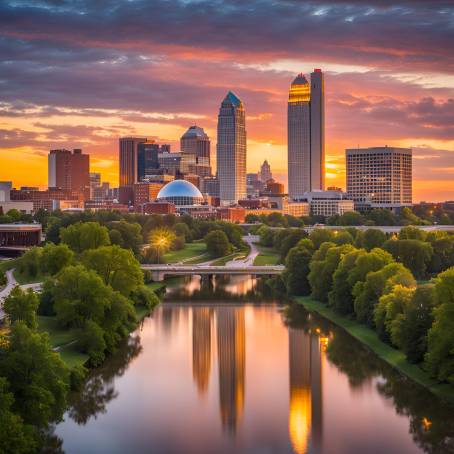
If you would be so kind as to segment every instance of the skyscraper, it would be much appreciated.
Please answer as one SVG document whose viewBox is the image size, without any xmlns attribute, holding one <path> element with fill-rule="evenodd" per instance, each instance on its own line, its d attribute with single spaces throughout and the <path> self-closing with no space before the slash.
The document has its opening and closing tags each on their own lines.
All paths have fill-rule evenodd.
<svg viewBox="0 0 454 454">
<path fill-rule="evenodd" d="M 378 147 L 350 149 L 346 149 L 346 163 L 347 197 L 354 201 L 356 209 L 369 208 L 376 208 L 397 209 L 412 204 L 412 150 L 406 148 L 386 147 Z"/>
<path fill-rule="evenodd" d="M 196 159 L 195 173 L 200 176 L 204 177 L 211 176 L 211 163 L 210 144 L 210 140 L 208 136 L 202 128 L 195 125 L 189 128 L 183 135 L 180 140 L 180 147 L 182 152 L 195 155 Z"/>
<path fill-rule="evenodd" d="M 170 145 L 166 144 L 160 145 L 153 140 L 148 140 L 138 144 L 137 147 L 137 177 L 138 181 L 143 180 L 146 175 L 150 175 L 154 174 L 159 167 L 159 161 L 158 157 L 160 153 L 166 153 L 170 152 Z"/>
<path fill-rule="evenodd" d="M 133 195 L 132 188 L 134 183 L 138 183 L 138 145 L 147 141 L 146 138 L 129 137 L 119 138 L 119 197 L 121 203 L 128 203 L 132 201 Z"/>
<path fill-rule="evenodd" d="M 59 149 L 55 150 L 50 150 L 48 157 L 48 187 L 53 188 L 57 188 L 65 190 L 83 192 L 86 199 L 88 199 L 90 194 L 89 159 L 89 154 L 83 154 L 81 149 L 75 149 L 72 151 L 64 149 Z"/>
<path fill-rule="evenodd" d="M 267 183 L 268 180 L 272 179 L 272 174 L 270 165 L 266 159 L 262 164 L 259 173 L 259 178 L 262 183 Z"/>
<path fill-rule="evenodd" d="M 311 74 L 311 84 L 303 74 L 299 74 L 291 84 L 288 103 L 288 184 L 289 196 L 294 199 L 302 199 L 304 193 L 316 189 L 324 189 L 325 156 L 324 133 L 324 81 L 323 74 L 320 69 L 316 69 Z"/>
<path fill-rule="evenodd" d="M 218 117 L 217 138 L 217 172 L 220 188 L 220 198 L 222 206 L 236 203 L 240 199 L 246 197 L 246 142 L 245 113 L 242 101 L 230 91 L 222 101 Z"/>
</svg>

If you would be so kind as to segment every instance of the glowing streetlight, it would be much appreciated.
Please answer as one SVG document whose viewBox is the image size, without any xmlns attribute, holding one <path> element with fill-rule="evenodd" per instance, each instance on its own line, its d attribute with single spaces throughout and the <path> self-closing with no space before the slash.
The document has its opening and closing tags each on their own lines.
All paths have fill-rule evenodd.
<svg viewBox="0 0 454 454">
<path fill-rule="evenodd" d="M 160 264 L 160 256 L 161 252 L 165 252 L 171 245 L 173 240 L 175 239 L 175 235 L 173 231 L 166 229 L 154 229 L 150 234 L 149 238 L 149 242 L 151 247 L 155 248 L 157 256 L 157 263 Z"/>
</svg>

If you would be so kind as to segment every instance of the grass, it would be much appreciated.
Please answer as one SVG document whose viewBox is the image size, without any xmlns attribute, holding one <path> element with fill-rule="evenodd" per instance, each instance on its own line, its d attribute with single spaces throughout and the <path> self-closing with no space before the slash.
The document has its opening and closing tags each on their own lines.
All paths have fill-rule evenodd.
<svg viewBox="0 0 454 454">
<path fill-rule="evenodd" d="M 211 261 L 211 265 L 216 266 L 225 266 L 225 264 L 229 261 L 240 258 L 245 256 L 245 252 L 243 251 L 238 251 L 223 257 L 217 259 L 212 262 Z"/>
<path fill-rule="evenodd" d="M 361 342 L 371 350 L 380 358 L 392 366 L 401 373 L 414 381 L 430 390 L 434 394 L 441 398 L 454 401 L 454 387 L 447 384 L 441 384 L 431 378 L 427 372 L 422 369 L 417 365 L 409 363 L 406 359 L 404 353 L 391 347 L 380 340 L 375 331 L 355 321 L 340 315 L 322 303 L 316 301 L 309 297 L 297 297 L 297 302 L 303 305 L 307 310 L 316 312 L 342 328 L 355 338 Z"/>
<path fill-rule="evenodd" d="M 29 275 L 26 273 L 21 273 L 16 269 L 13 274 L 16 280 L 20 285 L 36 283 L 43 282 L 45 279 L 46 275 L 39 273 L 37 275 L 33 277 Z"/>
<path fill-rule="evenodd" d="M 191 243 L 187 243 L 183 249 L 169 252 L 163 255 L 163 260 L 167 263 L 176 263 L 187 260 L 194 259 L 199 256 L 206 254 L 206 246 L 204 242 L 195 242 Z"/>
<path fill-rule="evenodd" d="M 272 248 L 257 245 L 260 252 L 258 256 L 255 259 L 253 265 L 257 266 L 274 265 L 278 264 L 280 260 L 279 254 Z"/>
<path fill-rule="evenodd" d="M 70 369 L 78 366 L 82 366 L 88 361 L 89 357 L 87 354 L 79 352 L 77 349 L 76 341 L 78 340 L 78 331 L 75 329 L 63 329 L 59 326 L 55 316 L 38 316 L 38 330 L 41 332 L 48 332 L 52 348 L 58 348 L 58 352 L 65 363 Z M 138 322 L 142 320 L 150 313 L 150 310 L 143 306 L 135 307 Z"/>
</svg>

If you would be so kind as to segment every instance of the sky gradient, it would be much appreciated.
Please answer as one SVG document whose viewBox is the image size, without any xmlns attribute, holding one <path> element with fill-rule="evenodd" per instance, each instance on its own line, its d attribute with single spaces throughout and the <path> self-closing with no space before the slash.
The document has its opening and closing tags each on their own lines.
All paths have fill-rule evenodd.
<svg viewBox="0 0 454 454">
<path fill-rule="evenodd" d="M 327 184 L 345 187 L 344 148 L 389 145 L 414 148 L 414 201 L 454 200 L 454 7 L 451 1 L 404 0 L 393 2 L 384 0 L 303 2 L 299 0 L 175 0 L 131 1 L 51 0 L 43 1 L 7 0 L 0 3 L 0 180 L 13 180 L 15 185 L 47 185 L 47 153 L 50 148 L 82 148 L 91 155 L 91 170 L 101 172 L 104 179 L 118 186 L 118 137 L 126 135 L 146 136 L 172 145 L 174 151 L 179 149 L 179 138 L 190 125 L 196 124 L 204 128 L 212 140 L 212 153 L 215 151 L 217 115 L 220 103 L 228 90 L 233 90 L 245 103 L 248 140 L 248 171 L 257 171 L 262 160 L 267 158 L 277 179 L 287 183 L 286 108 L 289 85 L 297 73 L 321 68 L 325 73 Z"/>
</svg>

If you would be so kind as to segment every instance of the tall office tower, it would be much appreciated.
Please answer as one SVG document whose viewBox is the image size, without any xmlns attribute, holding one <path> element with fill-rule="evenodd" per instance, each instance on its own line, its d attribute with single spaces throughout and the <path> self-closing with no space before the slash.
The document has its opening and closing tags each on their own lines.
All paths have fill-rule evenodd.
<svg viewBox="0 0 454 454">
<path fill-rule="evenodd" d="M 182 152 L 195 155 L 196 161 L 195 173 L 200 176 L 204 177 L 211 176 L 211 163 L 210 144 L 210 140 L 208 136 L 201 127 L 194 125 L 189 128 L 183 135 L 180 140 L 180 147 Z"/>
<path fill-rule="evenodd" d="M 120 203 L 128 204 L 128 203 L 132 202 L 133 194 L 132 187 L 133 189 L 133 184 L 138 182 L 138 145 L 147 141 L 146 138 L 131 137 L 119 138 L 119 193 Z"/>
<path fill-rule="evenodd" d="M 259 173 L 259 178 L 262 183 L 266 183 L 268 180 L 272 179 L 272 175 L 271 168 L 267 160 L 265 160 L 261 166 Z"/>
<path fill-rule="evenodd" d="M 346 164 L 347 194 L 348 198 L 354 201 L 357 209 L 377 208 L 396 209 L 412 204 L 412 149 L 389 147 L 385 146 L 360 149 L 346 149 Z"/>
<path fill-rule="evenodd" d="M 217 174 L 220 186 L 220 199 L 222 205 L 236 204 L 238 200 L 246 197 L 246 142 L 245 113 L 242 101 L 241 102 L 230 90 L 222 102 L 218 116 L 217 139 Z"/>
<path fill-rule="evenodd" d="M 320 69 L 316 69 L 311 75 L 311 84 L 303 74 L 299 74 L 291 84 L 288 103 L 288 182 L 289 196 L 294 199 L 301 199 L 304 193 L 316 189 L 324 189 L 325 156 L 324 143 L 324 83 L 323 74 Z"/>
<path fill-rule="evenodd" d="M 154 174 L 159 167 L 159 161 L 158 157 L 159 153 L 170 152 L 170 145 L 161 145 L 157 144 L 154 140 L 148 140 L 138 144 L 137 149 L 137 177 L 138 181 L 143 180 L 146 175 L 150 175 Z"/>
<path fill-rule="evenodd" d="M 65 190 L 83 192 L 86 198 L 89 198 L 90 185 L 89 166 L 89 154 L 83 154 L 81 149 L 75 149 L 72 151 L 64 149 L 50 150 L 48 157 L 48 188 L 59 188 Z"/>
<path fill-rule="evenodd" d="M 94 195 L 95 189 L 100 187 L 101 185 L 101 174 L 99 173 L 91 172 L 89 173 L 90 187 L 90 199 L 94 199 Z"/>
</svg>

